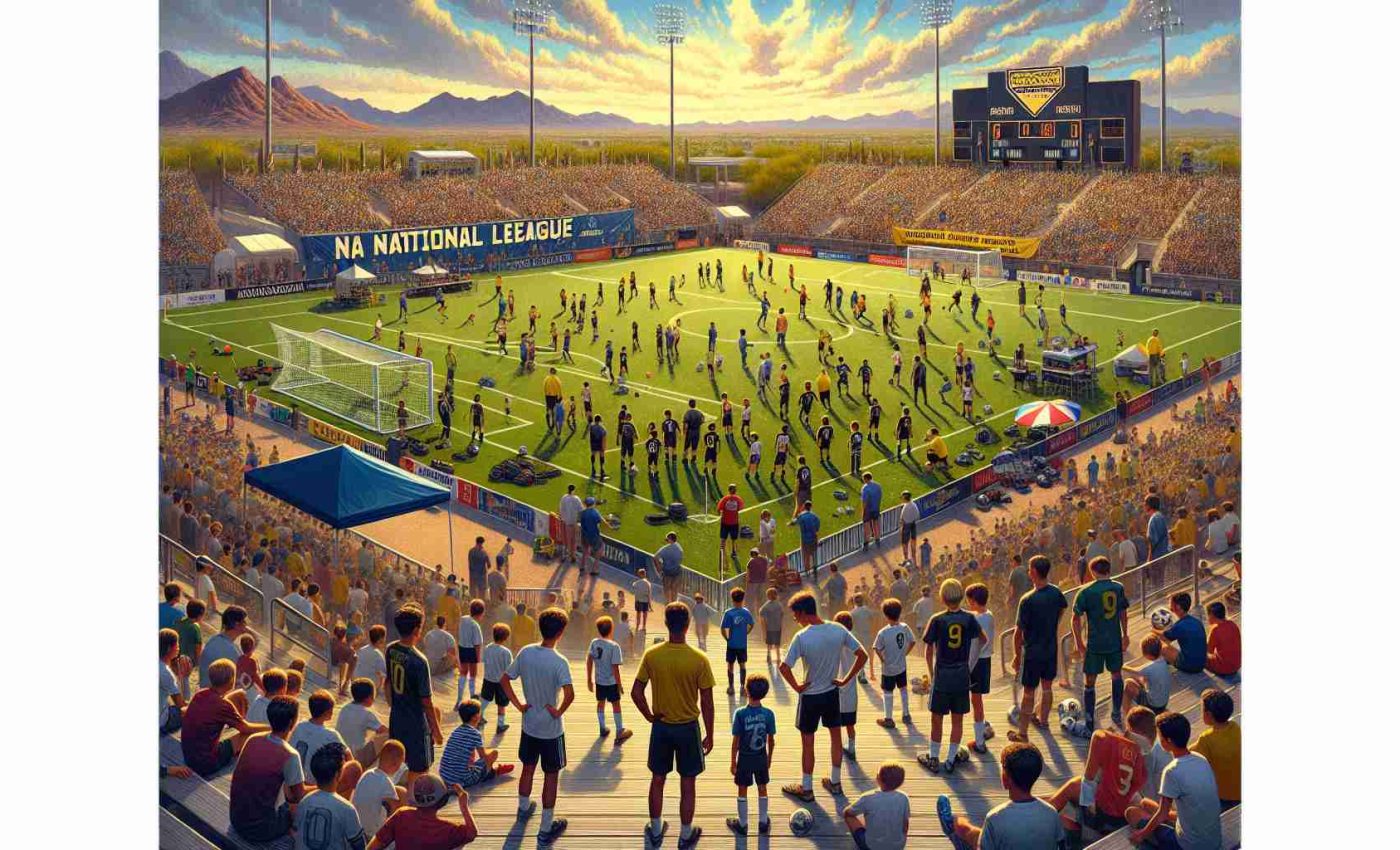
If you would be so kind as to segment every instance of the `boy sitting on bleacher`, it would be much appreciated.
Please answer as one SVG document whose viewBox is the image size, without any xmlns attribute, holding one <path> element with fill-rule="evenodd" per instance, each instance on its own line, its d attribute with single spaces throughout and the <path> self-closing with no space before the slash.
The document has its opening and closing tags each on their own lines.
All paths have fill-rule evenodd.
<svg viewBox="0 0 1400 850">
<path fill-rule="evenodd" d="M 229 796 L 229 814 L 232 827 L 242 837 L 250 841 L 267 842 L 289 834 L 291 826 L 290 807 L 300 800 L 304 792 L 304 777 L 301 758 L 286 740 L 299 714 L 299 704 L 291 697 L 280 695 L 271 698 L 266 710 L 271 731 L 251 737 L 243 750 L 233 773 Z"/>
<path fill-rule="evenodd" d="M 333 744 L 339 746 L 346 764 L 341 778 L 340 793 L 346 796 L 351 794 L 363 771 L 359 763 L 354 760 L 352 753 L 339 732 L 329 726 L 335 707 L 334 696 L 327 690 L 322 689 L 313 693 L 308 700 L 309 719 L 298 724 L 290 739 L 290 743 L 302 758 L 304 773 L 310 774 L 313 759 L 322 748 Z"/>
<path fill-rule="evenodd" d="M 407 790 L 402 786 L 394 784 L 404 768 L 405 752 L 402 744 L 391 739 L 387 741 L 380 752 L 377 765 L 364 773 L 357 784 L 351 800 L 357 811 L 361 824 L 369 835 L 376 833 L 390 815 L 406 804 Z"/>
<path fill-rule="evenodd" d="M 1156 724 L 1163 748 L 1175 758 L 1163 772 L 1160 787 L 1160 803 L 1147 799 L 1127 811 L 1127 819 L 1137 827 L 1129 838 L 1135 845 L 1149 838 L 1158 850 L 1219 850 L 1223 842 L 1220 821 L 1221 809 L 1216 781 L 1210 765 L 1205 758 L 1189 751 L 1190 722 L 1178 712 L 1167 712 L 1157 718 Z"/>
<path fill-rule="evenodd" d="M 363 850 L 366 844 L 365 834 L 354 806 L 337 792 L 342 780 L 350 754 L 343 745 L 332 743 L 322 747 L 311 758 L 311 772 L 317 788 L 298 804 L 295 818 L 298 850 Z"/>
<path fill-rule="evenodd" d="M 1082 776 L 1071 779 L 1046 800 L 1061 813 L 1062 822 L 1067 830 L 1078 833 L 1085 827 L 1102 836 L 1128 825 L 1125 814 L 1130 804 L 1137 800 L 1148 779 L 1145 754 L 1133 734 L 1101 729 L 1093 733 Z M 1128 728 L 1137 736 L 1154 734 L 1154 716 L 1150 710 L 1139 706 L 1128 713 Z"/>
<path fill-rule="evenodd" d="M 351 701 L 341 708 L 336 720 L 336 730 L 350 748 L 355 759 L 362 765 L 369 764 L 375 760 L 388 735 L 388 727 L 373 709 L 376 692 L 374 683 L 369 678 L 357 677 L 350 684 Z"/>
<path fill-rule="evenodd" d="M 245 691 L 234 688 L 236 668 L 232 660 L 218 659 L 208 667 L 209 686 L 194 694 L 185 713 L 181 733 L 181 746 L 185 764 L 205 778 L 213 775 L 231 763 L 251 736 L 269 730 L 267 725 L 248 722 L 244 716 L 248 705 Z M 237 734 L 229 738 L 222 738 L 225 728 L 234 728 Z"/>
<path fill-rule="evenodd" d="M 1016 850 L 1020 848 L 1034 848 L 1046 850 L 1064 850 L 1068 847 L 1067 838 L 1059 815 L 1052 806 L 1032 794 L 1032 788 L 1042 772 L 1044 762 L 1039 750 L 1031 743 L 1011 743 L 1001 752 L 1001 782 L 1011 799 L 988 812 L 981 828 L 975 827 L 964 817 L 954 817 L 949 796 L 940 796 L 937 803 L 937 814 L 944 833 L 952 843 L 954 850 Z"/>
</svg>

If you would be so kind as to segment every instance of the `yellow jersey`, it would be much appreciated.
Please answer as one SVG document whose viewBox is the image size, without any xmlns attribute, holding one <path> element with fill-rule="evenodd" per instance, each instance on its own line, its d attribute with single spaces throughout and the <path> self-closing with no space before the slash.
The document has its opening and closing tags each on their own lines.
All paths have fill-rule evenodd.
<svg viewBox="0 0 1400 850">
<path fill-rule="evenodd" d="M 688 644 L 674 643 L 669 640 L 647 649 L 636 674 L 636 681 L 651 684 L 651 703 L 654 711 L 663 723 L 680 724 L 692 722 L 700 716 L 698 697 L 700 690 L 711 689 L 715 686 L 715 679 L 707 656 Z"/>
<path fill-rule="evenodd" d="M 1219 798 L 1223 800 L 1241 800 L 1241 730 L 1237 722 L 1231 721 L 1218 729 L 1208 728 L 1191 749 L 1206 759 L 1214 772 Z"/>
</svg>

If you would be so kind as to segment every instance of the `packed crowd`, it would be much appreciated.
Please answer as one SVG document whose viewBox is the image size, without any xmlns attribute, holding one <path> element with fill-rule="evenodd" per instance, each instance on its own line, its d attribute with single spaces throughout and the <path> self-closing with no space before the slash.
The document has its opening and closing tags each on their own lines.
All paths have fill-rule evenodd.
<svg viewBox="0 0 1400 850">
<path fill-rule="evenodd" d="M 636 211 L 635 226 L 638 231 L 650 231 L 670 228 L 703 226 L 714 222 L 714 212 L 705 200 L 691 190 L 668 179 L 655 169 L 644 165 L 618 166 L 602 166 L 609 187 L 629 200 Z"/>
<path fill-rule="evenodd" d="M 503 219 L 509 217 L 498 203 L 496 198 L 478 178 L 460 176 L 430 176 L 411 181 L 393 180 L 380 182 L 374 187 L 385 213 L 396 226 L 410 227 L 443 225 L 451 223 L 462 224 Z"/>
<path fill-rule="evenodd" d="M 990 172 L 967 191 L 942 203 L 928 219 L 928 226 L 963 232 L 1024 236 L 1031 235 L 1051 222 L 1062 205 L 1074 198 L 1090 180 L 1089 174 L 1077 171 L 1028 170 L 1013 169 Z"/>
<path fill-rule="evenodd" d="M 1161 258 L 1161 272 L 1212 276 L 1235 280 L 1241 278 L 1241 182 L 1238 176 L 1220 175 L 1208 178 L 1182 225 L 1173 233 Z"/>
<path fill-rule="evenodd" d="M 933 168 L 921 166 L 901 166 L 893 168 L 844 209 L 845 220 L 828 234 L 835 237 L 877 242 L 889 242 L 893 225 L 911 226 L 919 223 L 938 199 L 948 193 L 961 193 L 977 180 L 978 172 L 963 168 Z"/>
<path fill-rule="evenodd" d="M 228 175 L 229 182 L 246 195 L 271 217 L 302 234 L 375 230 L 385 227 L 385 221 L 374 212 L 369 190 L 375 182 L 385 182 L 386 174 L 378 172 L 345 173 L 326 171 L 304 171 L 299 173 L 275 172 L 266 174 L 236 173 Z"/>
<path fill-rule="evenodd" d="M 165 170 L 160 173 L 159 196 L 159 213 L 160 261 L 162 265 L 208 265 L 214 254 L 225 248 L 225 241 L 191 173 L 183 170 Z"/>
<path fill-rule="evenodd" d="M 1114 264 L 1117 254 L 1132 239 L 1159 239 L 1165 235 L 1183 208 L 1208 178 L 1146 172 L 1142 173 L 1106 172 L 1077 201 L 1074 209 L 1051 230 L 1039 250 L 1040 256 L 1072 262 L 1101 266 Z"/>
<path fill-rule="evenodd" d="M 811 170 L 763 213 L 758 222 L 758 230 L 767 233 L 814 237 L 820 235 L 846 208 L 855 197 L 882 178 L 887 172 L 886 168 L 860 164 L 824 163 Z"/>
</svg>

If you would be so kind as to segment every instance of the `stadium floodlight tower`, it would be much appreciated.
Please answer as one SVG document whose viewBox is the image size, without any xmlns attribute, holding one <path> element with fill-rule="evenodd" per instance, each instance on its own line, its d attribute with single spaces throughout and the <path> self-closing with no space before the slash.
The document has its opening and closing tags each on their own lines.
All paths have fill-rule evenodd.
<svg viewBox="0 0 1400 850">
<path fill-rule="evenodd" d="M 934 68 L 935 84 L 935 101 L 934 118 L 935 130 L 934 153 L 934 166 L 939 165 L 940 159 L 941 129 L 941 29 L 951 23 L 953 16 L 953 0 L 922 0 L 920 11 L 920 24 L 923 29 L 932 29 L 935 34 Z"/>
<path fill-rule="evenodd" d="M 264 42 L 265 54 L 265 95 L 262 160 L 259 164 L 259 173 L 266 171 L 272 158 L 271 143 L 271 134 L 272 92 L 270 84 L 271 76 L 271 62 L 272 0 L 265 0 L 265 38 Z"/>
<path fill-rule="evenodd" d="M 1159 170 L 1165 174 L 1166 168 L 1166 115 L 1167 111 L 1166 76 L 1166 41 L 1168 34 L 1179 31 L 1182 26 L 1182 19 L 1173 7 L 1172 0 L 1147 0 L 1144 12 L 1145 23 L 1143 32 L 1157 34 L 1159 39 L 1160 62 L 1159 141 Z"/>
<path fill-rule="evenodd" d="M 536 165 L 535 122 L 535 80 L 534 65 L 536 36 L 546 34 L 551 27 L 554 14 L 550 0 L 516 0 L 512 15 L 513 28 L 516 33 L 529 36 L 529 160 L 531 168 Z"/>
<path fill-rule="evenodd" d="M 683 43 L 687 25 L 686 11 L 678 5 L 659 4 L 653 7 L 655 21 L 654 26 L 657 40 L 660 44 L 668 46 L 670 57 L 670 176 L 674 183 L 676 176 L 675 133 L 675 81 L 674 50 L 676 45 Z"/>
</svg>

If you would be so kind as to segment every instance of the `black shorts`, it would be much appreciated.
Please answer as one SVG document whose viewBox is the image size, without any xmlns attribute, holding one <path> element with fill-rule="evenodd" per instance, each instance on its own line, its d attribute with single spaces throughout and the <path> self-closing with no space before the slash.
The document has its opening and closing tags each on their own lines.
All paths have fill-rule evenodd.
<svg viewBox="0 0 1400 850">
<path fill-rule="evenodd" d="M 534 766 L 537 762 L 546 774 L 559 773 L 567 763 L 564 735 L 551 739 L 536 738 L 522 732 L 518 752 L 518 756 L 523 765 Z"/>
<path fill-rule="evenodd" d="M 405 747 L 405 763 L 410 771 L 421 773 L 429 770 L 434 760 L 434 745 L 425 721 L 423 725 L 419 730 L 410 729 L 402 734 L 391 731 L 390 737 L 398 741 Z"/>
<path fill-rule="evenodd" d="M 599 702 L 607 702 L 616 703 L 620 702 L 621 696 L 619 685 L 615 684 L 595 684 L 595 690 L 596 700 Z"/>
<path fill-rule="evenodd" d="M 735 784 L 740 787 L 747 788 L 753 785 L 766 786 L 770 780 L 766 754 L 755 756 L 740 755 L 736 765 Z"/>
<path fill-rule="evenodd" d="M 686 450 L 693 450 L 698 449 L 700 438 L 699 432 L 692 432 L 686 434 L 684 438 L 684 446 Z"/>
<path fill-rule="evenodd" d="M 1030 688 L 1038 687 L 1041 683 L 1053 680 L 1057 674 L 1057 659 L 1052 655 L 1048 658 L 1024 658 L 1021 676 L 1021 683 L 1023 687 Z"/>
<path fill-rule="evenodd" d="M 814 734 L 819 724 L 829 729 L 842 726 L 839 698 L 839 690 L 834 689 L 818 694 L 802 694 L 799 699 L 796 726 L 802 734 Z"/>
<path fill-rule="evenodd" d="M 648 613 L 650 609 L 650 601 L 634 601 L 634 611 L 637 613 Z"/>
<path fill-rule="evenodd" d="M 866 508 L 863 512 L 864 521 L 876 521 L 879 519 L 880 513 L 879 509 Z M 853 455 L 854 461 L 858 463 L 859 459 L 859 455 Z"/>
<path fill-rule="evenodd" d="M 915 541 L 917 536 L 916 523 L 901 523 L 901 543 L 909 543 Z"/>
<path fill-rule="evenodd" d="M 881 691 L 888 693 L 898 689 L 905 689 L 908 687 L 907 682 L 907 670 L 894 675 L 881 675 Z"/>
<path fill-rule="evenodd" d="M 737 540 L 739 537 L 739 526 L 735 524 L 720 523 L 720 540 L 731 539 Z"/>
<path fill-rule="evenodd" d="M 990 656 L 976 660 L 971 671 L 971 692 L 979 694 L 986 694 L 990 692 L 992 668 Z"/>
<path fill-rule="evenodd" d="M 1091 811 L 1080 807 L 1079 818 L 1081 825 L 1093 830 L 1101 835 L 1105 836 L 1120 829 L 1129 824 L 1125 818 L 1107 814 L 1096 808 Z"/>
<path fill-rule="evenodd" d="M 469 647 L 458 645 L 458 653 L 459 663 L 466 664 L 476 664 L 479 660 L 479 647 L 475 646 Z"/>
<path fill-rule="evenodd" d="M 841 714 L 841 726 L 854 726 L 857 719 L 857 711 L 843 712 Z"/>
<path fill-rule="evenodd" d="M 747 663 L 748 652 L 747 647 L 740 647 L 726 646 L 726 653 L 725 657 L 726 663 L 733 663 L 737 662 L 743 665 Z"/>
<path fill-rule="evenodd" d="M 695 777 L 704 771 L 704 753 L 701 744 L 701 734 L 699 720 L 678 724 L 656 722 L 652 724 L 647 762 L 649 771 L 655 775 L 665 775 L 674 770 L 683 778 Z"/>
<path fill-rule="evenodd" d="M 484 706 L 493 702 L 499 707 L 504 707 L 509 705 L 509 700 L 504 690 L 497 681 L 486 681 L 482 683 L 480 694 L 481 701 Z"/>
<path fill-rule="evenodd" d="M 676 435 L 672 433 L 673 434 L 665 434 L 663 439 L 664 447 L 674 449 L 677 444 Z"/>
<path fill-rule="evenodd" d="M 778 452 L 775 456 L 775 466 L 783 466 L 786 464 L 787 456 L 787 452 Z"/>
<path fill-rule="evenodd" d="M 780 628 L 779 630 L 765 631 L 765 645 L 771 647 L 780 646 L 782 633 Z"/>
<path fill-rule="evenodd" d="M 232 737 L 221 740 L 216 748 L 214 762 L 208 771 L 196 771 L 205 778 L 209 778 L 233 762 L 236 756 Z"/>
<path fill-rule="evenodd" d="M 929 707 L 931 712 L 939 715 L 956 714 L 967 714 L 970 709 L 970 696 L 968 691 L 933 691 L 930 695 Z"/>
</svg>

